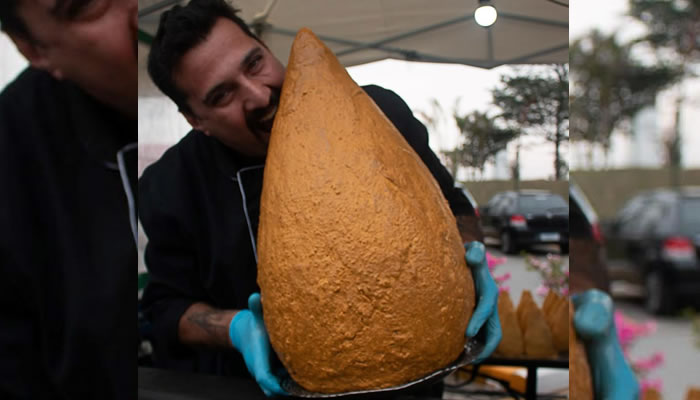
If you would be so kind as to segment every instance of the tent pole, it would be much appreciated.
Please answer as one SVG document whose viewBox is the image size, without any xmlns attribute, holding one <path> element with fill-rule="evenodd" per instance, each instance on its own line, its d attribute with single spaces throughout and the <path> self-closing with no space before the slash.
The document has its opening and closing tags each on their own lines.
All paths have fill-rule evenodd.
<svg viewBox="0 0 700 400">
<path fill-rule="evenodd" d="M 508 19 L 521 21 L 536 24 L 546 25 L 560 28 L 569 29 L 568 22 L 562 22 L 546 19 L 514 14 L 503 12 L 499 12 L 498 17 Z"/>
<path fill-rule="evenodd" d="M 504 60 L 502 64 L 518 64 L 528 60 L 528 59 L 536 57 L 563 50 L 568 49 L 569 46 L 567 42 L 566 44 L 556 46 L 536 52 L 508 60 Z"/>
<path fill-rule="evenodd" d="M 473 19 L 473 14 L 470 14 L 433 24 L 402 33 L 397 35 L 382 39 L 382 40 L 364 44 L 360 46 L 342 51 L 337 54 L 337 56 L 341 56 L 362 50 L 368 48 L 376 48 L 385 44 L 396 41 L 427 32 Z"/>
</svg>

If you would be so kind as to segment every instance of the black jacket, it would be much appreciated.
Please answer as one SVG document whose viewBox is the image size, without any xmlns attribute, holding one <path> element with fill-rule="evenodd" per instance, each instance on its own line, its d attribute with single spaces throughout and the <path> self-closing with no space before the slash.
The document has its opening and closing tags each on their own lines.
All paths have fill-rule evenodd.
<svg viewBox="0 0 700 400">
<path fill-rule="evenodd" d="M 248 375 L 239 353 L 187 348 L 177 342 L 177 327 L 179 318 L 190 305 L 196 302 L 204 302 L 221 309 L 246 309 L 248 296 L 259 289 L 256 282 L 257 271 L 251 236 L 256 236 L 264 160 L 251 160 L 234 153 L 219 142 L 199 132 L 193 131 L 163 155 L 161 159 L 146 169 L 139 182 L 139 213 L 144 230 L 149 240 L 145 254 L 150 280 L 144 292 L 143 305 L 153 326 L 155 363 L 165 367 L 229 375 Z M 475 212 L 460 190 L 454 188 L 453 179 L 428 146 L 427 130 L 412 114 L 409 107 L 394 93 L 375 85 L 364 88 L 412 146 L 434 175 L 455 214 L 471 215 Z"/>
<path fill-rule="evenodd" d="M 44 72 L 27 68 L 0 96 L 0 399 L 134 399 L 136 394 L 136 293 L 137 251 L 130 223 L 129 208 L 116 157 L 117 152 L 136 140 L 137 128 L 135 119 L 127 119 L 95 101 L 72 84 L 57 81 Z M 134 187 L 136 180 L 136 151 L 124 151 L 124 165 Z"/>
</svg>

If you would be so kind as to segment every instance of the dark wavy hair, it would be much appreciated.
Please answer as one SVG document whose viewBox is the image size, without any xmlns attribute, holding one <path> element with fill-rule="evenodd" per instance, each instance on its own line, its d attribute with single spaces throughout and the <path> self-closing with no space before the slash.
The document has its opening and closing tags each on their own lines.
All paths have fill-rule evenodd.
<svg viewBox="0 0 700 400">
<path fill-rule="evenodd" d="M 0 26 L 6 33 L 20 36 L 28 39 L 32 39 L 30 33 L 26 25 L 17 13 L 17 8 L 21 0 L 0 0 Z"/>
<path fill-rule="evenodd" d="M 239 11 L 230 5 L 224 0 L 193 0 L 184 7 L 177 5 L 162 14 L 156 35 L 152 43 L 148 60 L 148 72 L 155 85 L 166 95 L 175 102 L 181 112 L 192 112 L 187 103 L 187 95 L 174 83 L 173 72 L 185 54 L 190 50 L 205 40 L 218 18 L 225 18 L 230 20 L 240 27 L 243 32 L 256 40 L 260 41 L 243 20 L 237 15 Z"/>
</svg>

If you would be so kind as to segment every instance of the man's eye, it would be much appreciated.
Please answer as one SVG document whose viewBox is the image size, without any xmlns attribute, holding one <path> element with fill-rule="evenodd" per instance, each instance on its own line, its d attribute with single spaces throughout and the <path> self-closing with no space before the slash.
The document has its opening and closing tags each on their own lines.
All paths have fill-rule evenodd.
<svg viewBox="0 0 700 400">
<path fill-rule="evenodd" d="M 227 99 L 230 92 L 230 90 L 226 90 L 218 92 L 214 95 L 210 103 L 214 106 L 218 106 L 224 103 L 226 99 Z"/>
<path fill-rule="evenodd" d="M 221 93 L 217 93 L 217 94 L 213 96 L 211 100 L 211 104 L 216 106 L 217 105 L 220 103 L 222 98 L 223 98 L 223 94 Z"/>
<path fill-rule="evenodd" d="M 262 64 L 262 56 L 258 56 L 251 60 L 251 61 L 248 67 L 249 71 L 254 73 L 258 71 L 261 68 Z"/>
<path fill-rule="evenodd" d="M 64 9 L 63 15 L 70 20 L 81 19 L 94 19 L 100 17 L 107 9 L 111 0 L 68 0 L 68 3 Z"/>
</svg>

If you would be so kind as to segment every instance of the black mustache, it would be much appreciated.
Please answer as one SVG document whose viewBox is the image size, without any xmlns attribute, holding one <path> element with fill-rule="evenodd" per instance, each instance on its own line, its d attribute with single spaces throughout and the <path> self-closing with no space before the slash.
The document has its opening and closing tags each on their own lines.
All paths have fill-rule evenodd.
<svg viewBox="0 0 700 400">
<path fill-rule="evenodd" d="M 280 90 L 273 90 L 270 96 L 269 102 L 267 106 L 262 108 L 257 109 L 250 112 L 246 117 L 246 122 L 248 126 L 251 130 L 258 130 L 265 127 L 261 123 L 262 118 L 268 115 L 270 112 L 278 107 L 280 99 Z"/>
</svg>

